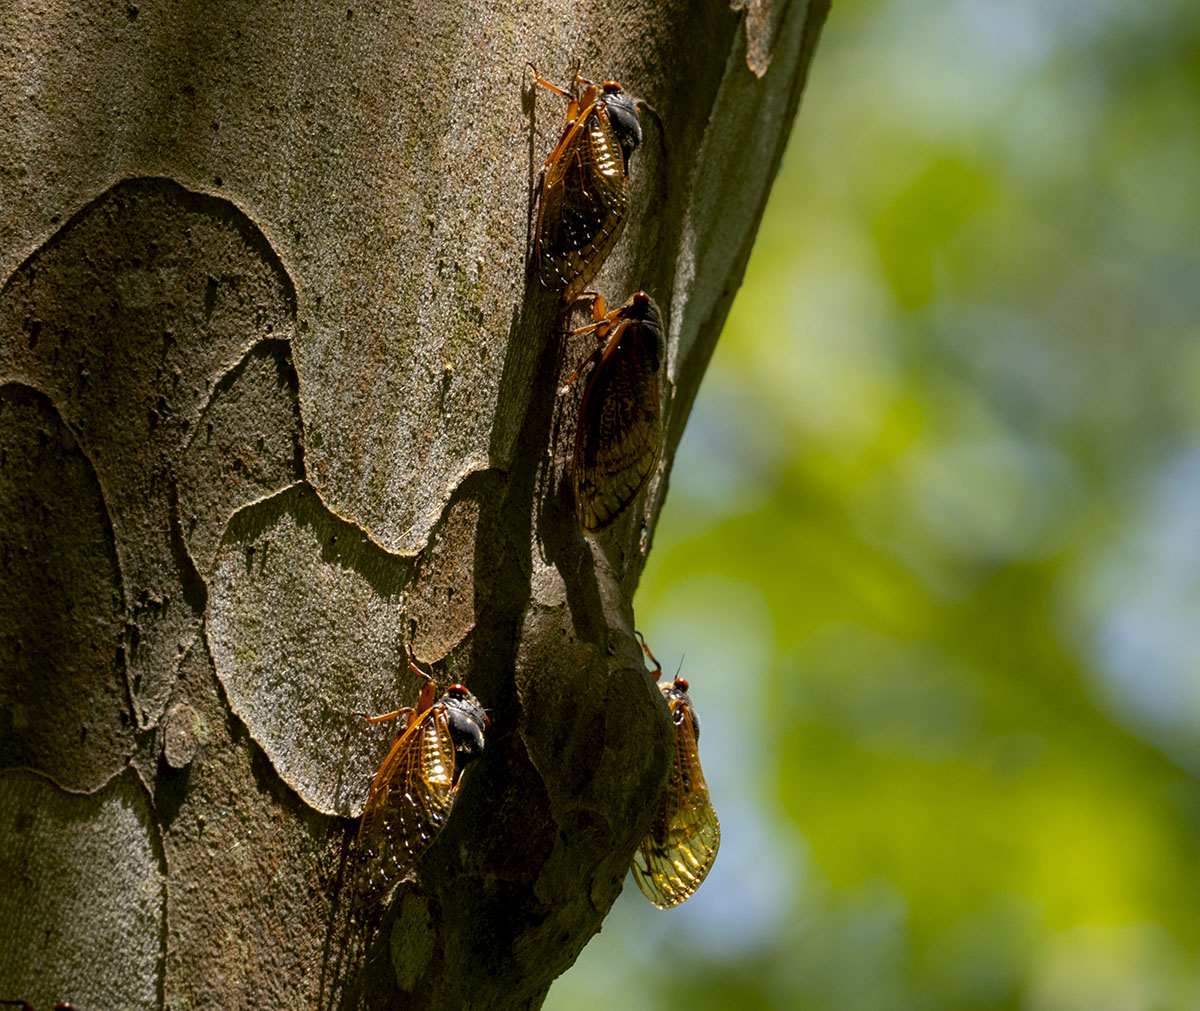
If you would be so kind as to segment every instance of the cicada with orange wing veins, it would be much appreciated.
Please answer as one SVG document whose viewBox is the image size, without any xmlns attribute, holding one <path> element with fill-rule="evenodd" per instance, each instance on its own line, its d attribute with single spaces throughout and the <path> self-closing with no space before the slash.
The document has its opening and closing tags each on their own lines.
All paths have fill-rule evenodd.
<svg viewBox="0 0 1200 1011">
<path fill-rule="evenodd" d="M 672 766 L 662 795 L 659 800 L 650 832 L 642 841 L 633 858 L 631 867 L 635 882 L 649 901 L 661 910 L 683 903 L 699 888 L 713 865 L 720 843 L 720 825 L 711 801 L 698 756 L 699 719 L 689 695 L 688 681 L 677 676 L 672 680 L 659 682 L 658 686 L 667 703 L 673 724 L 675 746 Z M 642 640 L 643 649 L 654 666 L 653 676 L 661 675 L 661 667 Z"/>
<path fill-rule="evenodd" d="M 375 901 L 411 871 L 445 824 L 453 807 L 464 768 L 484 751 L 484 734 L 491 722 L 477 699 L 462 684 L 454 684 L 438 699 L 433 676 L 419 669 L 410 655 L 407 667 L 424 680 L 416 709 L 406 707 L 382 716 L 365 718 L 372 723 L 404 716 L 406 729 L 399 733 L 375 776 L 365 804 L 357 839 L 365 900 Z"/>
<path fill-rule="evenodd" d="M 595 363 L 580 403 L 574 446 L 572 481 L 577 519 L 586 533 L 594 536 L 612 524 L 637 496 L 658 462 L 662 441 L 660 397 L 658 372 L 665 354 L 662 317 L 654 301 L 644 292 L 638 292 L 620 307 L 606 314 L 603 296 L 595 295 L 593 306 L 594 323 L 571 332 L 572 336 L 593 331 L 601 344 L 564 384 L 562 393 L 590 363 Z"/>
<path fill-rule="evenodd" d="M 586 288 L 617 241 L 629 211 L 628 175 L 630 159 L 642 140 L 639 109 L 616 81 L 609 80 L 598 86 L 576 75 L 570 92 L 544 79 L 531 64 L 536 83 L 568 99 L 567 126 L 545 162 L 540 179 L 532 252 L 539 278 L 547 288 L 564 290 L 564 299 L 570 301 Z M 583 85 L 582 94 L 574 94 L 574 88 Z"/>
</svg>

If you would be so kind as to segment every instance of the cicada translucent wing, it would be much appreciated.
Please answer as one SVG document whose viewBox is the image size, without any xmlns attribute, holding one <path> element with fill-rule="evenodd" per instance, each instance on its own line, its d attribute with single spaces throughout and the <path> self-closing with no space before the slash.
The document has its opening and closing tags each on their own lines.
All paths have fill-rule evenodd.
<svg viewBox="0 0 1200 1011">
<path fill-rule="evenodd" d="M 406 708 L 382 717 L 367 717 L 373 722 L 404 715 L 407 727 L 397 737 L 371 784 L 358 834 L 358 851 L 363 864 L 363 891 L 367 900 L 375 900 L 409 873 L 443 827 L 453 807 L 464 767 L 483 753 L 485 728 L 491 724 L 479 701 L 463 686 L 455 683 L 435 702 L 436 687 L 431 676 L 420 669 L 409 659 L 409 668 L 426 680 L 416 709 Z"/>
<path fill-rule="evenodd" d="M 586 86 L 579 96 L 551 84 L 533 69 L 537 83 L 569 99 L 566 127 L 542 168 L 533 238 L 533 255 L 539 277 L 547 288 L 564 290 L 564 298 L 570 300 L 586 288 L 613 247 L 625 223 L 629 207 L 628 178 L 630 158 L 642 140 L 639 109 L 616 81 L 607 81 L 599 87 L 576 76 L 574 84 Z"/>
<path fill-rule="evenodd" d="M 657 684 L 668 705 L 674 729 L 674 748 L 673 763 L 650 830 L 633 857 L 632 870 L 635 882 L 648 900 L 660 909 L 670 908 L 686 900 L 698 889 L 713 865 L 720 843 L 720 825 L 710 797 L 698 756 L 699 720 L 688 692 L 689 686 L 685 679 L 677 677 Z M 646 653 L 656 665 L 655 676 L 662 672 L 647 648 Z"/>
<path fill-rule="evenodd" d="M 613 312 L 604 315 L 604 300 L 598 296 L 592 306 L 598 321 L 574 333 L 594 331 L 602 345 L 566 383 L 571 383 L 590 362 L 595 362 L 580 404 L 573 456 L 572 480 L 577 518 L 585 532 L 594 536 L 610 525 L 631 504 L 656 467 L 662 443 L 661 414 L 658 371 L 665 352 L 662 317 L 652 298 L 640 291 Z"/>
</svg>

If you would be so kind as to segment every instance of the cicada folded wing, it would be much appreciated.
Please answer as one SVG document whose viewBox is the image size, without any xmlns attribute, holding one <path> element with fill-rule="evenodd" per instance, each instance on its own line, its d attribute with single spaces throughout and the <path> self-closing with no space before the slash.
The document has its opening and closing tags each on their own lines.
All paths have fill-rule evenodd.
<svg viewBox="0 0 1200 1011">
<path fill-rule="evenodd" d="M 562 291 L 569 301 L 586 288 L 615 244 L 626 221 L 630 205 L 628 179 L 630 158 L 642 139 L 637 107 L 616 81 L 608 81 L 598 87 L 589 83 L 581 97 L 570 97 L 567 126 L 544 164 L 538 196 L 538 206 L 533 238 L 533 256 L 538 274 L 545 287 Z M 569 94 L 537 76 L 537 82 L 560 94 Z"/>
<path fill-rule="evenodd" d="M 678 678 L 658 684 L 667 702 L 674 726 L 675 744 L 672 767 L 655 813 L 654 823 L 633 857 L 632 869 L 635 882 L 648 900 L 660 909 L 670 908 L 689 898 L 701 885 L 715 861 L 720 842 L 720 824 L 710 800 L 698 753 L 699 721 L 689 695 L 686 679 Z"/>
<path fill-rule="evenodd" d="M 461 685 L 454 685 L 438 700 L 414 715 L 405 731 L 394 742 L 371 784 L 358 834 L 364 897 L 369 901 L 377 899 L 410 872 L 444 826 L 455 802 L 463 769 L 484 750 L 484 729 L 490 722 L 477 700 Z"/>
<path fill-rule="evenodd" d="M 369 793 L 358 835 L 361 858 L 364 862 L 364 889 L 369 898 L 377 897 L 411 870 L 446 822 L 455 799 L 454 766 L 454 748 L 444 712 L 435 707 L 427 711 L 395 742 L 376 775 Z"/>
<path fill-rule="evenodd" d="M 662 317 L 655 303 L 641 291 L 599 323 L 607 340 L 590 375 L 580 404 L 573 457 L 572 480 L 577 518 L 586 533 L 594 535 L 611 525 L 634 500 L 657 466 L 662 444 L 659 368 L 664 352 Z"/>
</svg>

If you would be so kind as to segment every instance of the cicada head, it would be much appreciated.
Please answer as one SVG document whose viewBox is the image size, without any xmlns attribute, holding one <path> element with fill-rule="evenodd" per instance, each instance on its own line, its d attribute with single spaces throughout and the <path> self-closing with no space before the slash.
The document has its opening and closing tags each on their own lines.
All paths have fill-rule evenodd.
<svg viewBox="0 0 1200 1011">
<path fill-rule="evenodd" d="M 630 158 L 642 141 L 642 132 L 640 122 L 640 113 L 632 99 L 623 91 L 619 83 L 610 80 L 603 84 L 597 101 L 603 104 L 607 112 L 614 133 L 620 145 L 623 155 L 625 172 L 628 173 Z"/>
<path fill-rule="evenodd" d="M 466 765 L 482 755 L 485 743 L 484 734 L 486 728 L 490 727 L 490 720 L 485 711 L 473 694 L 461 684 L 453 684 L 439 702 L 445 707 L 446 720 L 455 751 L 455 782 L 461 774 Z"/>
<path fill-rule="evenodd" d="M 632 296 L 619 311 L 623 311 L 623 318 L 640 322 L 646 351 L 653 371 L 658 371 L 665 356 L 665 344 L 662 315 L 656 304 L 646 292 L 640 291 Z"/>
<path fill-rule="evenodd" d="M 697 712 L 689 694 L 689 682 L 683 678 L 677 677 L 672 680 L 659 682 L 658 686 L 668 705 L 673 723 L 677 729 L 689 718 L 694 739 L 698 742 L 700 734 L 700 722 Z"/>
</svg>

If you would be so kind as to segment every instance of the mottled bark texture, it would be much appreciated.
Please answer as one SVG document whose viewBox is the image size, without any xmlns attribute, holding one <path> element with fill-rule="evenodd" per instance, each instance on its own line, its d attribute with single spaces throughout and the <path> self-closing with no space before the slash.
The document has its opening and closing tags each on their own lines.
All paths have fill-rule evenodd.
<svg viewBox="0 0 1200 1011">
<path fill-rule="evenodd" d="M 9 1 L 0 7 L 0 873 L 0 996 L 99 1008 L 533 1008 L 598 927 L 617 894 L 665 773 L 669 730 L 663 703 L 637 654 L 630 603 L 665 493 L 670 462 L 748 253 L 796 109 L 824 2 L 522 4 L 487 0 L 328 4 Z M 629 227 L 596 284 L 614 305 L 640 287 L 660 301 L 670 334 L 664 382 L 665 452 L 647 491 L 608 534 L 585 540 L 574 521 L 566 480 L 578 393 L 555 395 L 590 339 L 562 340 L 555 297 L 530 281 L 524 263 L 532 184 L 563 123 L 563 101 L 531 85 L 525 61 L 564 81 L 576 59 L 589 76 L 616 78 L 645 102 Z M 450 824 L 390 904 L 366 912 L 352 902 L 355 818 L 392 732 L 355 717 L 414 701 L 418 686 L 402 665 L 405 641 L 447 681 L 464 681 L 492 712 L 487 755 L 468 773 Z"/>
</svg>

